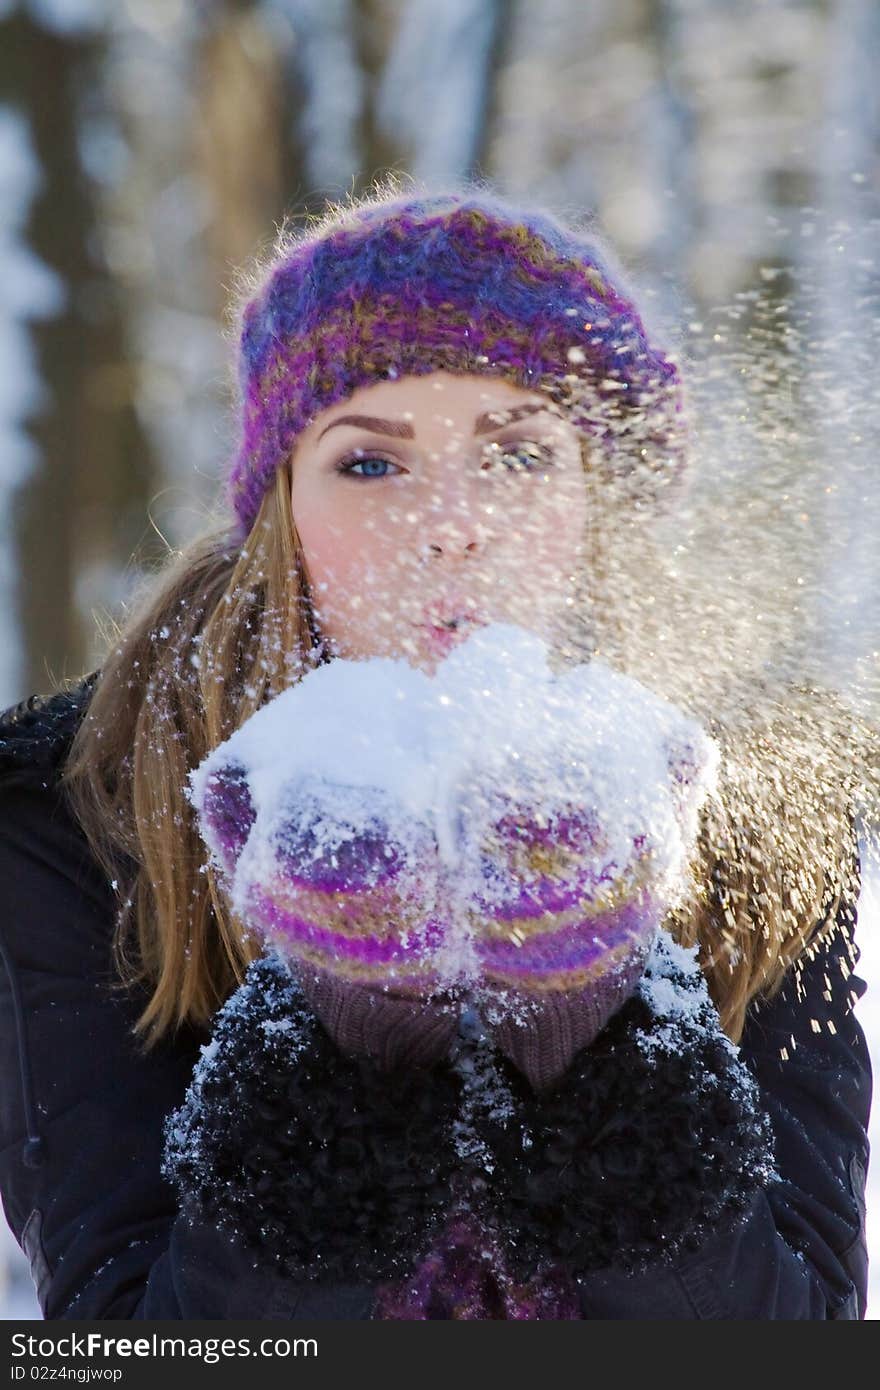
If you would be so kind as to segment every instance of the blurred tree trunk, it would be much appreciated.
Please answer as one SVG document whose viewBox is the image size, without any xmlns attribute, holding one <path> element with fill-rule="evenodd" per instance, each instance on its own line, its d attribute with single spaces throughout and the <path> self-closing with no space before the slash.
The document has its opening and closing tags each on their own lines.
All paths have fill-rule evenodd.
<svg viewBox="0 0 880 1390">
<path fill-rule="evenodd" d="M 504 47 L 511 6 L 507 0 L 463 0 L 442 9 L 429 0 L 411 0 L 402 8 L 375 94 L 375 124 L 386 140 L 396 142 L 401 161 L 418 178 L 435 184 L 476 173 L 479 159 L 487 145 L 487 127 L 498 65 Z"/>
<path fill-rule="evenodd" d="M 241 267 L 269 239 L 291 192 L 298 186 L 301 171 L 300 154 L 288 115 L 290 106 L 297 107 L 302 97 L 295 74 L 289 74 L 278 31 L 269 29 L 252 6 L 230 6 L 228 11 L 221 6 L 205 24 L 199 42 L 192 76 L 197 100 L 193 166 L 204 182 L 211 213 L 205 232 L 217 319 L 222 319 L 231 267 Z"/>
<path fill-rule="evenodd" d="M 27 237 L 36 255 L 59 275 L 68 293 L 67 303 L 57 317 L 33 325 L 36 359 L 48 388 L 45 405 L 28 429 L 40 453 L 40 463 L 19 494 L 16 509 L 20 572 L 25 579 L 14 599 L 26 645 L 23 694 L 50 689 L 63 677 L 79 675 L 90 662 L 90 617 L 77 602 L 79 577 L 86 563 L 100 568 L 104 580 L 127 551 L 126 538 L 118 535 L 119 514 L 135 493 L 137 508 L 143 508 L 145 460 L 142 440 L 132 410 L 132 396 L 114 287 L 96 251 L 94 202 L 84 178 L 80 156 L 81 122 L 98 77 L 105 44 L 100 36 L 63 35 L 44 27 L 19 10 L 0 24 L 0 86 L 27 117 L 45 182 L 33 205 Z"/>
<path fill-rule="evenodd" d="M 289 49 L 288 78 L 293 79 L 291 117 L 287 130 L 293 134 L 301 154 L 301 174 L 306 187 L 295 189 L 301 207 L 321 206 L 325 196 L 337 197 L 345 192 L 363 164 L 361 130 L 365 101 L 365 75 L 358 55 L 359 29 L 359 0 L 272 0 L 260 8 L 264 20 L 281 18 L 289 24 L 293 42 Z"/>
<path fill-rule="evenodd" d="M 364 74 L 364 97 L 361 128 L 362 153 L 359 167 L 351 173 L 354 194 L 362 194 L 372 182 L 376 174 L 402 165 L 399 132 L 385 132 L 378 116 L 376 106 L 387 56 L 393 43 L 394 33 L 400 18 L 401 0 L 357 0 L 355 11 L 356 26 L 355 41 L 359 62 Z"/>
</svg>

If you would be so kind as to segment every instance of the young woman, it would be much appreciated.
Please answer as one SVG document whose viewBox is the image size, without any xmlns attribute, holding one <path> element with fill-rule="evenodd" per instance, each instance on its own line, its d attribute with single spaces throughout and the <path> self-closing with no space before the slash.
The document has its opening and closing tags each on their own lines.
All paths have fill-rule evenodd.
<svg viewBox="0 0 880 1390">
<path fill-rule="evenodd" d="M 681 384 L 675 363 L 652 343 L 618 270 L 593 235 L 474 187 L 413 196 L 392 186 L 277 241 L 270 260 L 243 284 L 238 320 L 242 439 L 226 493 L 230 511 L 157 577 L 96 670 L 77 686 L 8 710 L 0 728 L 2 835 L 0 1179 L 7 1219 L 28 1257 L 47 1318 L 861 1318 L 866 1300 L 865 1184 L 871 1076 L 865 1040 L 851 1008 L 866 986 L 853 974 L 859 869 L 852 812 L 861 749 L 828 696 L 803 685 L 775 692 L 754 678 L 748 702 L 662 655 L 650 583 L 656 519 L 675 507 L 688 459 Z M 417 993 L 405 996 L 344 972 L 350 925 L 314 894 L 312 925 L 333 943 L 321 971 L 298 970 L 262 945 L 235 910 L 188 791 L 190 773 L 266 707 L 334 661 L 394 657 L 433 677 L 449 650 L 480 626 L 501 621 L 540 636 L 562 671 L 601 660 L 654 688 L 700 721 L 722 749 L 716 791 L 701 804 L 690 895 L 669 907 L 653 951 L 610 997 L 546 984 L 526 1032 L 463 1010 L 454 1027 Z M 252 809 L 241 786 L 221 812 L 232 843 L 241 844 Z"/>
</svg>

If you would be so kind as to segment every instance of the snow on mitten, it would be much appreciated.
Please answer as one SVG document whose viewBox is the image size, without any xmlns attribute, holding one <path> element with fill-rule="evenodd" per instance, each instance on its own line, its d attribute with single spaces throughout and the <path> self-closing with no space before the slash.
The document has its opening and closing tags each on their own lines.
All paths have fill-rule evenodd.
<svg viewBox="0 0 880 1390">
<path fill-rule="evenodd" d="M 472 761 L 469 782 L 460 788 L 459 815 L 463 868 L 459 876 L 458 902 L 477 961 L 474 995 L 492 1039 L 539 1090 L 559 1081 L 578 1051 L 589 1045 L 638 985 L 656 928 L 676 899 L 696 836 L 699 810 L 717 768 L 718 748 L 697 723 L 665 699 L 594 660 L 555 679 L 538 679 L 533 665 L 530 687 L 511 699 L 510 681 L 499 679 L 484 688 L 501 691 L 497 739 L 485 731 L 480 755 Z"/>
<path fill-rule="evenodd" d="M 437 975 L 432 959 L 443 937 L 444 920 L 437 901 L 438 849 L 430 817 L 431 771 L 423 738 L 425 678 L 401 662 L 379 659 L 368 662 L 336 661 L 317 669 L 258 711 L 195 770 L 190 783 L 202 834 L 227 885 L 233 909 L 247 927 L 294 964 L 300 986 L 320 1021 L 345 1053 L 371 1056 L 385 1066 L 426 1064 L 446 1051 L 455 1032 L 459 1012 L 452 989 Z"/>
<path fill-rule="evenodd" d="M 475 632 L 429 678 L 402 660 L 337 661 L 318 668 L 258 712 L 201 764 L 191 781 L 202 830 L 241 920 L 295 964 L 305 997 L 344 1052 L 372 1055 L 386 1065 L 425 1064 L 448 1050 L 464 999 L 483 1010 L 496 1042 L 539 1089 L 556 1081 L 636 986 L 653 929 L 673 904 L 718 750 L 697 724 L 663 698 L 596 661 L 554 678 L 542 639 L 512 624 L 495 624 Z"/>
</svg>

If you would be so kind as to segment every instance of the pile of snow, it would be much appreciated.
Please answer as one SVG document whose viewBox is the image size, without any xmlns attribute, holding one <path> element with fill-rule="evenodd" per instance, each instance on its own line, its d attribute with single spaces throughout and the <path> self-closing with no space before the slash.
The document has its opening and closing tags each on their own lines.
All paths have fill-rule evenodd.
<svg viewBox="0 0 880 1390">
<path fill-rule="evenodd" d="M 698 723 L 669 701 L 597 660 L 554 675 L 541 637 L 514 625 L 497 623 L 475 631 L 429 676 L 403 659 L 337 660 L 315 669 L 258 711 L 191 774 L 189 794 L 214 863 L 229 884 L 232 906 L 245 921 L 253 886 L 268 883 L 277 871 L 279 847 L 294 855 L 296 876 L 345 859 L 345 847 L 371 838 L 390 857 L 419 882 L 426 913 L 435 906 L 430 864 L 436 859 L 441 880 L 458 895 L 492 891 L 484 854 L 486 834 L 509 811 L 527 809 L 538 826 L 573 808 L 595 826 L 596 879 L 608 883 L 625 874 L 636 860 L 651 860 L 652 882 L 671 904 L 680 890 L 697 831 L 699 807 L 715 783 L 720 750 Z M 231 798 L 219 817 L 211 795 L 225 784 Z M 449 976 L 463 965 L 460 958 L 448 961 Z"/>
</svg>

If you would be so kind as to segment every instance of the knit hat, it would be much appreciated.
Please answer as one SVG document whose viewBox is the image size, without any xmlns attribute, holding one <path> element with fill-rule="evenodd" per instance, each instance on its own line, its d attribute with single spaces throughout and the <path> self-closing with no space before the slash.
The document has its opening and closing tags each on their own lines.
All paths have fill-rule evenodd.
<svg viewBox="0 0 880 1390">
<path fill-rule="evenodd" d="M 255 276 L 238 315 L 240 444 L 228 482 L 228 497 L 243 539 L 252 527 L 265 492 L 302 431 L 322 411 L 374 381 L 435 371 L 500 376 L 519 386 L 542 391 L 593 438 L 595 457 L 617 480 L 631 479 L 638 498 L 680 476 L 685 445 L 681 382 L 673 360 L 648 341 L 645 326 L 598 236 L 566 226 L 551 213 L 516 206 L 499 195 L 476 190 L 376 198 L 330 212 L 315 228 L 298 236 L 283 232 L 270 262 Z"/>
</svg>

